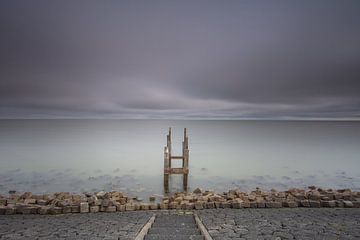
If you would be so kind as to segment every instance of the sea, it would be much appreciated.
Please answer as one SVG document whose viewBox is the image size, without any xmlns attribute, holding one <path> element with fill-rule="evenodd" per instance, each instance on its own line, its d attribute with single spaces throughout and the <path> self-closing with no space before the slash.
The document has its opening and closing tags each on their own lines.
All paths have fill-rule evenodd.
<svg viewBox="0 0 360 240">
<path fill-rule="evenodd" d="M 190 154 L 189 165 L 189 192 L 198 187 L 219 192 L 235 189 L 250 191 L 258 187 L 267 190 L 273 189 L 282 190 L 295 187 L 304 189 L 313 185 L 325 188 L 348 188 L 359 191 L 360 187 L 360 121 L 321 121 L 221 120 L 143 120 L 63 119 L 35 120 L 0 120 L 0 194 L 6 194 L 11 190 L 22 192 L 30 191 L 39 194 L 64 191 L 74 193 L 121 190 L 133 197 L 146 198 L 151 195 L 160 197 L 164 194 L 163 187 L 164 148 L 169 127 L 172 128 L 173 155 L 181 155 L 182 150 L 183 130 L 187 127 Z M 171 192 L 182 191 L 182 176 L 172 176 L 170 180 Z M 173 166 L 181 166 L 180 160 L 173 160 Z"/>
</svg>

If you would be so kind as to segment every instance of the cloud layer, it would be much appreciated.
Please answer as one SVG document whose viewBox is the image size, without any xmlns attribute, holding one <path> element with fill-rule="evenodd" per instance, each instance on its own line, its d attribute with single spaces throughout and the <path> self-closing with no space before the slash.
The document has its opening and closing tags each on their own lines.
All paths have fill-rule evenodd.
<svg viewBox="0 0 360 240">
<path fill-rule="evenodd" d="M 0 1 L 0 118 L 55 117 L 174 118 L 250 118 L 293 119 L 301 118 L 360 119 L 360 5 L 358 1 L 304 1 L 298 2 L 258 1 L 150 1 L 29 1 Z"/>
</svg>

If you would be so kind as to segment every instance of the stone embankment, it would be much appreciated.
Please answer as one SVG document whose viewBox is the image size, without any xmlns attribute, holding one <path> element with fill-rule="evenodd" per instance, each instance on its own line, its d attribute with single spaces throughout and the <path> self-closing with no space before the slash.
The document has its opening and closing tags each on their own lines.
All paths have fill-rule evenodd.
<svg viewBox="0 0 360 240">
<path fill-rule="evenodd" d="M 25 214 L 52 214 L 108 212 L 144 210 L 171 209 L 195 210 L 220 208 L 294 208 L 298 207 L 313 208 L 360 208 L 360 192 L 355 192 L 350 189 L 341 189 L 337 190 L 309 187 L 308 191 L 293 188 L 286 191 L 280 191 L 272 190 L 269 192 L 256 188 L 256 190 L 249 192 L 243 192 L 239 190 L 233 190 L 223 193 L 216 193 L 212 191 L 203 191 L 197 188 L 193 193 L 176 193 L 168 197 L 163 197 L 159 203 L 155 203 L 154 197 L 150 197 L 150 203 L 144 203 L 135 198 L 131 198 L 125 194 L 117 191 L 79 194 L 72 194 L 64 192 L 47 195 L 35 195 L 29 192 L 24 193 L 20 195 L 15 192 L 10 192 L 8 196 L 0 196 L 0 215 Z"/>
</svg>

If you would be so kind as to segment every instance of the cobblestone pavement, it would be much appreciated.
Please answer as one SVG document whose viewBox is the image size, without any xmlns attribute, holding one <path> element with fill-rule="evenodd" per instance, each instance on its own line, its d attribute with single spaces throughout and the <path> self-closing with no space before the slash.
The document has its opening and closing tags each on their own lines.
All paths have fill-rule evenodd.
<svg viewBox="0 0 360 240">
<path fill-rule="evenodd" d="M 196 211 L 214 240 L 220 239 L 224 240 L 231 239 L 305 239 L 360 239 L 360 209 L 306 209 L 302 208 L 294 209 L 213 209 Z M 54 215 L 18 215 L 0 216 L 0 239 L 106 239 L 134 239 L 135 235 L 155 212 L 158 216 L 176 213 L 176 211 L 135 211 L 131 212 L 76 214 Z M 164 217 L 163 226 L 168 221 Z"/>
<path fill-rule="evenodd" d="M 220 239 L 224 240 L 229 239 L 300 239 L 304 240 L 309 239 L 322 239 L 326 240 L 339 239 L 360 239 L 360 209 L 216 209 L 212 210 L 202 210 L 197 212 L 210 234 L 215 240 Z"/>
<path fill-rule="evenodd" d="M 150 212 L 141 211 L 137 212 L 107 213 L 74 214 L 56 215 L 41 216 L 43 215 L 22 215 L 0 216 L 0 239 L 13 239 L 47 239 L 51 240 L 62 239 L 120 239 L 122 240 L 133 239 L 140 229 L 141 229 L 153 214 Z"/>
</svg>

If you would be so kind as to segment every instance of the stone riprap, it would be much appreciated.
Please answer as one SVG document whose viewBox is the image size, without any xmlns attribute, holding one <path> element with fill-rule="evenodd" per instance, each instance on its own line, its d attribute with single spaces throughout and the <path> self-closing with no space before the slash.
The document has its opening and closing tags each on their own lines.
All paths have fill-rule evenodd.
<svg viewBox="0 0 360 240">
<path fill-rule="evenodd" d="M 212 191 L 203 191 L 200 189 L 195 189 L 193 193 L 176 193 L 168 197 L 163 197 L 160 203 L 154 202 L 152 197 L 150 203 L 144 203 L 135 198 L 130 198 L 125 194 L 117 191 L 79 194 L 72 194 L 64 192 L 47 195 L 35 195 L 29 192 L 19 195 L 12 191 L 8 196 L 0 196 L 0 215 L 25 214 L 54 214 L 77 213 L 116 212 L 143 210 L 172 209 L 195 210 L 218 208 L 294 208 L 298 207 L 315 208 L 325 207 L 326 208 L 360 208 L 360 192 L 356 192 L 349 189 L 334 190 L 330 189 L 325 190 L 320 188 L 310 187 L 308 191 L 293 188 L 286 191 L 280 191 L 272 190 L 268 192 L 258 188 L 250 192 L 243 192 L 239 190 L 233 190 L 223 193 L 216 193 Z"/>
<path fill-rule="evenodd" d="M 97 239 L 122 239 L 126 240 L 134 239 L 136 235 L 153 214 L 150 212 L 144 211 L 140 212 L 108 213 L 104 214 L 100 213 L 82 214 L 70 214 L 53 216 L 31 215 L 0 216 L 0 240 L 7 239 L 11 240 L 22 239 L 34 239 L 43 240 L 71 239 L 75 240 L 82 239 L 86 240 Z"/>
<path fill-rule="evenodd" d="M 303 240 L 324 239 L 328 240 L 343 239 L 360 239 L 360 209 L 339 209 L 317 208 L 312 209 L 296 208 L 285 208 L 283 209 L 217 209 L 197 211 L 197 213 L 210 234 L 214 240 L 243 239 L 255 239 L 259 240 L 266 239 L 273 240 L 290 239 L 299 239 Z"/>
</svg>

